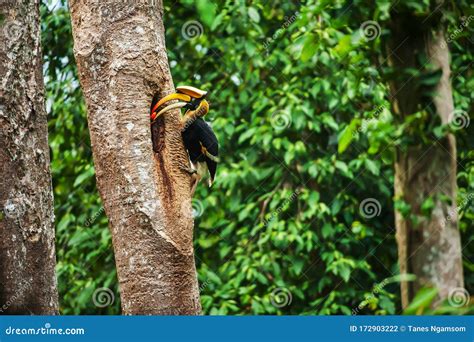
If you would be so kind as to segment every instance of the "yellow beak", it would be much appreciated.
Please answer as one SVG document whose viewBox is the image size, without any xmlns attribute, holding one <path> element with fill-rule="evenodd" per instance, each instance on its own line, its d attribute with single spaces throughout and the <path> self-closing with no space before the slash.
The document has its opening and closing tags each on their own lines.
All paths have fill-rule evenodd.
<svg viewBox="0 0 474 342">
<path fill-rule="evenodd" d="M 153 108 L 151 112 L 153 113 L 162 105 L 166 102 L 177 99 L 180 100 L 187 102 L 191 101 L 191 97 L 189 95 L 177 93 L 173 93 L 164 97 L 163 99 L 159 100 Z M 158 116 L 157 114 L 155 117 Z"/>
<path fill-rule="evenodd" d="M 177 92 L 189 95 L 194 98 L 200 98 L 206 95 L 208 93 L 207 92 L 197 88 L 190 86 L 179 86 L 177 87 L 176 88 Z"/>
<path fill-rule="evenodd" d="M 167 106 L 162 109 L 151 118 L 153 123 L 162 113 L 163 113 L 170 110 L 178 108 L 181 108 L 187 105 L 187 103 L 185 102 L 178 102 Z"/>
</svg>

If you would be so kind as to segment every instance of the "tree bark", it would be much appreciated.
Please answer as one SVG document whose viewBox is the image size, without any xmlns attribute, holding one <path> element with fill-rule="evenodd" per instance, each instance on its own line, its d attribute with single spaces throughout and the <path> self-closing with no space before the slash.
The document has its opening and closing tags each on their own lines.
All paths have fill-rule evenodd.
<svg viewBox="0 0 474 342">
<path fill-rule="evenodd" d="M 417 143 L 397 149 L 395 168 L 395 196 L 411 206 L 411 213 L 423 217 L 421 206 L 430 195 L 434 201 L 434 206 L 429 217 L 424 217 L 417 224 L 397 211 L 395 215 L 400 269 L 401 274 L 411 273 L 417 276 L 415 282 L 401 282 L 402 308 L 406 307 L 420 288 L 424 286 L 434 286 L 439 290 L 438 299 L 433 303 L 434 307 L 442 300 L 448 297 L 451 290 L 463 286 L 463 275 L 460 237 L 456 207 L 456 195 L 457 191 L 456 178 L 456 141 L 452 133 L 433 143 Z M 449 52 L 444 36 L 444 30 L 435 19 L 425 23 L 422 19 L 406 13 L 394 13 L 391 25 L 391 36 L 388 44 L 389 62 L 401 75 L 406 68 L 415 68 L 422 71 L 427 69 L 426 65 L 420 64 L 420 56 L 425 55 L 431 65 L 442 70 L 442 76 L 435 88 L 435 94 L 427 98 L 416 77 L 399 77 L 391 80 L 390 87 L 393 112 L 401 118 L 430 107 L 443 124 L 447 124 L 454 110 L 450 77 Z"/>
<path fill-rule="evenodd" d="M 53 201 L 50 168 L 50 159 L 47 135 L 47 116 L 44 104 L 44 87 L 42 73 L 42 58 L 41 51 L 39 1 L 23 1 L 3 2 L 0 6 L 0 10 L 4 18 L 0 30 L 0 72 L 2 85 L 0 96 L 0 206 L 2 210 L 0 220 L 0 313 L 9 314 L 58 314 L 57 280 L 55 274 L 55 246 Z"/>
<path fill-rule="evenodd" d="M 151 100 L 156 91 L 163 96 L 174 90 L 166 53 L 161 1 L 113 2 L 101 2 L 90 0 L 72 0 L 70 4 L 74 43 L 74 52 L 79 72 L 80 81 L 86 101 L 93 154 L 99 191 L 107 214 L 112 235 L 124 314 L 200 314 L 201 310 L 193 249 L 193 223 L 190 192 L 191 177 L 180 169 L 179 165 L 189 165 L 188 157 L 182 142 L 179 118 L 179 111 L 174 111 L 161 118 L 154 126 L 153 149 L 149 115 Z"/>
</svg>

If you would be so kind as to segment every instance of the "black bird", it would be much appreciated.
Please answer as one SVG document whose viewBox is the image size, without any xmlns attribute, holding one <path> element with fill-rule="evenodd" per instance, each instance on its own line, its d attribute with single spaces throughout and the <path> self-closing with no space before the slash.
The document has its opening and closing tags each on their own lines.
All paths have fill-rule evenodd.
<svg viewBox="0 0 474 342">
<path fill-rule="evenodd" d="M 215 178 L 218 160 L 218 140 L 211 127 L 203 118 L 209 112 L 209 104 L 205 99 L 207 92 L 188 86 L 176 87 L 177 92 L 173 94 L 169 95 L 158 101 L 156 97 L 153 100 L 151 108 L 151 121 L 154 122 L 158 116 L 165 112 L 175 108 L 182 108 L 186 109 L 185 113 L 181 120 L 182 132 L 182 137 L 190 158 L 192 168 L 186 167 L 182 167 L 183 170 L 196 176 L 192 189 L 193 194 L 199 181 L 209 172 L 209 187 L 213 184 Z M 171 100 L 181 100 L 178 102 L 167 106 L 158 111 L 162 105 Z"/>
</svg>

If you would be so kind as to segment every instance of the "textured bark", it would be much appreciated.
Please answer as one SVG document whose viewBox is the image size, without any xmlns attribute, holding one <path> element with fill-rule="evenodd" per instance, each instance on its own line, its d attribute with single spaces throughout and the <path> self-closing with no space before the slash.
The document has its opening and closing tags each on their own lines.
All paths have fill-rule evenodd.
<svg viewBox="0 0 474 342">
<path fill-rule="evenodd" d="M 400 270 L 401 274 L 412 273 L 418 277 L 415 282 L 401 282 L 402 307 L 405 308 L 419 289 L 424 286 L 433 286 L 439 289 L 438 298 L 433 305 L 446 298 L 452 289 L 463 286 L 463 275 L 460 237 L 456 207 L 456 141 L 454 136 L 450 134 L 436 143 L 412 145 L 404 149 L 398 149 L 395 166 L 395 196 L 407 202 L 412 207 L 412 213 L 421 216 L 421 205 L 430 196 L 434 199 L 435 205 L 430 217 L 422 219 L 417 225 L 396 211 L 396 223 Z M 423 23 L 421 19 L 405 13 L 393 15 L 391 31 L 391 39 L 388 45 L 391 55 L 389 61 L 398 71 L 409 67 L 419 69 L 424 67 L 418 64 L 418 58 L 423 53 L 428 57 L 430 64 L 442 70 L 442 76 L 436 87 L 436 94 L 429 99 L 436 113 L 444 124 L 448 123 L 454 110 L 450 77 L 449 53 L 444 36 L 444 30 L 428 22 Z M 403 117 L 423 109 L 426 103 L 416 78 L 397 78 L 391 82 L 392 106 L 394 113 Z M 443 196 L 450 199 L 451 203 L 443 200 Z"/>
<path fill-rule="evenodd" d="M 42 66 L 40 30 L 39 1 L 23 1 L 3 2 L 0 6 L 0 10 L 5 19 L 0 28 L 0 73 L 1 77 L 0 104 L 0 205 L 2 211 L 0 215 L 0 313 L 11 314 L 58 314 L 57 282 L 55 275 L 54 215 L 50 168 L 50 160 L 47 136 L 47 116 L 44 105 L 44 87 L 42 75 Z"/>
<path fill-rule="evenodd" d="M 70 2 L 74 43 L 74 52 L 88 111 L 88 120 L 99 191 L 107 214 L 112 235 L 124 314 L 200 314 L 201 310 L 193 250 L 193 224 L 190 193 L 191 177 L 179 169 L 179 165 L 188 165 L 188 158 L 181 139 L 178 111 L 171 112 L 156 122 L 154 138 L 155 152 L 152 146 L 149 112 L 152 97 L 157 90 L 163 96 L 174 90 L 166 53 L 161 1 L 109 2 L 75 0 Z"/>
</svg>

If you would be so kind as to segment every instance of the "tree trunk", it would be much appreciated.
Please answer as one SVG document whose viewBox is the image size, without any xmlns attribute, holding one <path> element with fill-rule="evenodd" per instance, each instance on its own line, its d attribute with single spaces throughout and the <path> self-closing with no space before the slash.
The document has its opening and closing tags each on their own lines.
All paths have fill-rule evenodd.
<svg viewBox="0 0 474 342">
<path fill-rule="evenodd" d="M 42 57 L 41 52 L 39 0 L 5 2 L 0 5 L 1 12 L 4 17 L 0 30 L 0 72 L 2 85 L 0 96 L 0 173 L 0 204 L 2 211 L 0 215 L 0 313 L 11 314 L 58 314 L 57 283 L 55 273 L 55 246 L 53 201 L 50 168 L 50 160 L 47 136 L 47 116 L 44 105 L 44 87 L 42 73 Z"/>
<path fill-rule="evenodd" d="M 402 306 L 406 307 L 420 288 L 424 286 L 434 286 L 440 291 L 434 305 L 446 298 L 453 289 L 463 286 L 463 279 L 460 238 L 456 208 L 456 141 L 454 135 L 450 134 L 436 142 L 428 143 L 415 143 L 408 146 L 398 148 L 395 165 L 395 196 L 411 206 L 411 213 L 418 216 L 420 222 L 415 222 L 396 211 L 396 223 L 400 273 L 414 273 L 418 278 L 413 282 L 401 282 Z M 388 45 L 389 61 L 400 76 L 406 68 L 414 68 L 423 71 L 430 67 L 421 63 L 419 57 L 424 54 L 433 66 L 440 69 L 442 73 L 440 80 L 436 85 L 434 94 L 427 97 L 416 77 L 405 76 L 392 79 L 390 86 L 393 112 L 403 119 L 408 115 L 431 108 L 433 115 L 437 115 L 442 123 L 447 124 L 450 120 L 454 110 L 450 77 L 449 53 L 444 36 L 444 31 L 437 23 L 427 22 L 406 13 L 395 13 L 392 20 L 391 35 Z M 422 203 L 430 197 L 434 198 L 434 205 L 431 214 L 422 218 Z"/>
<path fill-rule="evenodd" d="M 156 91 L 163 96 L 174 90 L 166 53 L 162 15 L 163 9 L 161 1 L 113 2 L 99 2 L 91 0 L 74 0 L 70 2 L 73 31 L 75 59 L 78 65 L 79 75 L 88 110 L 88 119 L 98 186 L 110 224 L 114 248 L 124 314 L 200 314 L 201 310 L 193 250 L 193 223 L 190 193 L 191 177 L 179 169 L 179 165 L 189 165 L 188 157 L 182 142 L 179 119 L 179 111 L 170 112 L 154 125 L 153 149 L 149 115 L 151 100 Z"/>
</svg>

